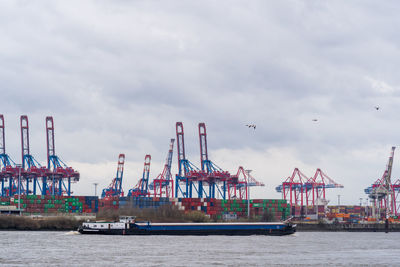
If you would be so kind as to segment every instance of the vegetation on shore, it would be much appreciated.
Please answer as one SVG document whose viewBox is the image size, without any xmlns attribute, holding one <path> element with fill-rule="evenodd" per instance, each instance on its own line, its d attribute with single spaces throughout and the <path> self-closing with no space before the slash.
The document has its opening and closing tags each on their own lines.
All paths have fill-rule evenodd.
<svg viewBox="0 0 400 267">
<path fill-rule="evenodd" d="M 24 216 L 0 216 L 0 229 L 3 230 L 76 230 L 83 220 L 78 220 L 74 217 L 65 216 L 49 217 L 39 217 L 35 218 Z"/>
</svg>

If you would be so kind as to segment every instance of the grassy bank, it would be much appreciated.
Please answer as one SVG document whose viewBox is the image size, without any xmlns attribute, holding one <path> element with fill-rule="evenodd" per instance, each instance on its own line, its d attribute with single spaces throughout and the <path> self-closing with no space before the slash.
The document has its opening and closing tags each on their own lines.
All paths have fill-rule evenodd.
<svg viewBox="0 0 400 267">
<path fill-rule="evenodd" d="M 83 220 L 78 220 L 73 217 L 62 216 L 56 217 L 44 217 L 34 218 L 23 216 L 0 216 L 0 230 L 53 230 L 57 231 L 64 230 L 76 230 Z"/>
</svg>

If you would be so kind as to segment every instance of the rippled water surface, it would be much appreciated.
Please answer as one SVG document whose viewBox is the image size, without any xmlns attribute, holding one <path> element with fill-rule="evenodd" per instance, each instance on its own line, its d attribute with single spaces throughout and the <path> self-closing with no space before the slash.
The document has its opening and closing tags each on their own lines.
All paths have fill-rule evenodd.
<svg viewBox="0 0 400 267">
<path fill-rule="evenodd" d="M 212 265 L 223 266 L 329 266 L 400 266 L 400 233 L 367 233 L 299 232 L 293 235 L 280 237 L 260 236 L 236 237 L 222 236 L 186 236 L 182 237 L 168 236 L 118 236 L 80 235 L 73 232 L 41 232 L 1 231 L 0 266 L 8 266 L 112 266 L 208 266 Z"/>
</svg>

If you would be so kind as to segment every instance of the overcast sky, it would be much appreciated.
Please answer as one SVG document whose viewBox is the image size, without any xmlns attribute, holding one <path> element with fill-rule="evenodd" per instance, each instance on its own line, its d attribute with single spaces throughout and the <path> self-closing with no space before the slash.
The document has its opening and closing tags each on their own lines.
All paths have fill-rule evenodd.
<svg viewBox="0 0 400 267">
<path fill-rule="evenodd" d="M 267 186 L 252 189 L 252 198 L 280 198 L 274 189 L 297 168 L 311 177 L 319 167 L 334 180 L 344 185 L 345 189 L 329 189 L 328 196 L 332 204 L 337 204 L 337 195 L 341 194 L 341 203 L 358 204 L 361 198 L 366 198 L 363 189 L 382 176 L 392 146 L 397 146 L 400 139 L 400 127 L 398 121 L 400 98 L 400 76 L 397 71 L 400 64 L 399 36 L 400 4 L 396 1 L 155 1 L 0 1 L 0 101 L 6 124 L 6 152 L 17 162 L 21 162 L 19 116 L 25 114 L 29 116 L 31 152 L 40 163 L 46 163 L 45 117 L 50 115 L 54 117 L 56 155 L 81 173 L 81 181 L 73 186 L 74 195 L 94 194 L 93 182 L 99 182 L 98 192 L 109 184 L 115 173 L 119 153 L 127 154 L 123 185 L 125 192 L 135 185 L 142 174 L 144 155 L 152 154 L 151 177 L 161 172 L 168 151 L 169 139 L 175 136 L 175 123 L 181 120 L 184 124 L 187 157 L 199 167 L 198 122 L 207 124 L 209 156 L 217 165 L 233 173 L 241 166 L 252 170 L 255 178 L 264 182 Z M 392 180 L 400 177 L 399 156 L 395 155 Z M 246 128 L 247 123 L 257 124 L 256 130 Z M 175 152 L 173 166 L 176 171 L 177 165 Z"/>
</svg>

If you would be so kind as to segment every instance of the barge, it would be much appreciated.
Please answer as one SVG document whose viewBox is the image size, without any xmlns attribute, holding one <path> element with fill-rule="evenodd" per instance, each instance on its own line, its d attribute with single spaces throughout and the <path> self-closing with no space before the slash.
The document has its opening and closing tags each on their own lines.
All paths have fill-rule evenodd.
<svg viewBox="0 0 400 267">
<path fill-rule="evenodd" d="M 119 222 L 85 222 L 79 227 L 78 231 L 82 234 L 124 235 L 239 235 L 243 236 L 250 235 L 272 235 L 279 236 L 293 234 L 296 230 L 296 226 L 288 222 L 237 222 L 215 223 L 162 223 L 140 222 L 136 222 L 134 218 L 130 217 L 122 217 Z"/>
</svg>

